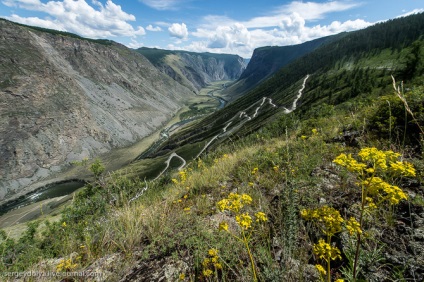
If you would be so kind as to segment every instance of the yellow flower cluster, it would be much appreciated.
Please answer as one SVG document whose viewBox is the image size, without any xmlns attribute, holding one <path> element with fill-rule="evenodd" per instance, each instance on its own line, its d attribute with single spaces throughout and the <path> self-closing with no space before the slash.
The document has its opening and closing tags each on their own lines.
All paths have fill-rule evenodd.
<svg viewBox="0 0 424 282">
<path fill-rule="evenodd" d="M 387 156 L 384 151 L 378 150 L 377 148 L 373 147 L 371 148 L 365 148 L 361 149 L 358 155 L 362 160 L 362 161 L 366 163 L 370 163 L 376 167 L 377 168 L 381 168 L 382 170 L 386 170 L 387 168 L 387 158 L 391 159 L 400 156 L 400 155 L 395 153 L 391 151 L 386 151 L 388 152 Z"/>
<path fill-rule="evenodd" d="M 266 222 L 268 220 L 265 213 L 261 212 L 257 212 L 256 214 L 255 212 L 256 222 Z"/>
<path fill-rule="evenodd" d="M 228 231 L 228 229 L 229 227 L 227 222 L 221 222 L 219 225 L 219 230 Z"/>
<path fill-rule="evenodd" d="M 230 193 L 228 197 L 222 200 L 217 203 L 218 209 L 221 211 L 229 211 L 234 212 L 236 216 L 235 218 L 237 223 L 243 230 L 247 230 L 252 227 L 253 220 L 251 215 L 247 212 L 241 213 L 241 209 L 246 205 L 250 205 L 252 202 L 252 198 L 248 194 L 244 194 Z M 255 213 L 255 222 L 264 222 L 268 220 L 265 213 L 260 211 Z M 219 226 L 219 230 L 228 231 L 228 223 L 222 221 Z"/>
<path fill-rule="evenodd" d="M 336 157 L 336 158 L 333 162 L 341 166 L 346 167 L 347 170 L 351 172 L 356 172 L 360 173 L 364 171 L 366 167 L 366 164 L 360 163 L 355 160 L 352 156 L 351 154 L 347 155 L 343 153 Z"/>
<path fill-rule="evenodd" d="M 184 169 L 178 172 L 179 180 L 175 178 L 174 177 L 171 181 L 176 184 L 184 184 L 186 182 L 187 178 L 187 171 L 188 170 Z"/>
<path fill-rule="evenodd" d="M 223 268 L 219 260 L 218 250 L 213 248 L 208 250 L 208 257 L 204 259 L 202 263 L 203 267 L 203 272 L 202 272 L 205 277 L 208 277 L 210 276 L 215 272 L 211 269 L 214 269 L 216 271 Z"/>
<path fill-rule="evenodd" d="M 258 172 L 258 168 L 256 167 L 254 168 L 253 169 L 251 172 L 252 175 L 254 175 Z"/>
<path fill-rule="evenodd" d="M 378 197 L 380 202 L 386 200 L 387 200 L 392 204 L 398 204 L 402 200 L 406 200 L 407 196 L 398 186 L 391 185 L 383 180 L 379 177 L 370 177 L 358 183 L 367 189 L 367 194 Z"/>
<path fill-rule="evenodd" d="M 362 229 L 361 231 L 360 223 L 353 217 L 352 217 L 347 221 L 346 225 L 346 228 L 350 235 L 357 234 L 362 234 Z"/>
<path fill-rule="evenodd" d="M 324 206 L 318 208 L 309 210 L 305 209 L 301 211 L 301 215 L 304 219 L 309 220 L 313 220 L 318 226 L 324 234 L 328 236 L 332 236 L 337 233 L 341 232 L 343 220 L 338 210 L 337 210 L 332 207 Z"/>
<path fill-rule="evenodd" d="M 376 148 L 372 147 L 373 148 L 365 148 L 361 149 L 358 155 L 362 161 L 360 162 L 353 158 L 351 154 L 347 155 L 343 153 L 338 156 L 333 162 L 341 166 L 345 167 L 351 172 L 361 173 L 365 172 L 370 173 L 375 173 L 376 170 L 380 170 L 382 171 L 391 173 L 395 175 L 406 176 L 415 176 L 416 174 L 415 170 L 412 164 L 404 161 L 402 162 L 398 160 L 401 155 L 392 151 L 381 151 Z"/>
<path fill-rule="evenodd" d="M 415 177 L 416 175 L 415 169 L 411 163 L 405 162 L 395 161 L 397 162 L 391 162 L 390 165 L 390 169 L 393 173 L 404 176 L 410 176 Z"/>
<path fill-rule="evenodd" d="M 252 199 L 248 194 L 244 194 L 230 193 L 228 197 L 218 202 L 217 205 L 220 211 L 223 211 L 228 210 L 237 213 L 246 205 L 247 205 L 251 204 L 252 200 Z"/>
<path fill-rule="evenodd" d="M 78 264 L 73 262 L 72 258 L 68 258 L 70 259 L 62 259 L 56 267 L 56 271 L 59 272 L 67 271 L 71 271 L 77 268 Z"/>
<path fill-rule="evenodd" d="M 252 219 L 250 215 L 248 213 L 244 213 L 236 216 L 236 221 L 241 228 L 245 230 L 246 230 L 250 228 L 252 223 Z"/>
<path fill-rule="evenodd" d="M 323 276 L 324 276 L 328 273 L 327 272 L 322 265 L 318 264 L 314 266 L 316 267 L 316 268 L 319 273 Z"/>
<path fill-rule="evenodd" d="M 340 250 L 336 247 L 329 244 L 322 239 L 319 239 L 318 243 L 313 245 L 313 250 L 314 254 L 318 256 L 319 258 L 325 260 L 327 263 L 331 260 L 341 259 Z"/>
</svg>

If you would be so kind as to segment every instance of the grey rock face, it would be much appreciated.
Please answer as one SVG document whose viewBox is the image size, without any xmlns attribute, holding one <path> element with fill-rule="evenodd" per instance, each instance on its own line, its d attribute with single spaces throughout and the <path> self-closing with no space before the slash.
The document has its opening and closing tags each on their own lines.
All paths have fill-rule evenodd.
<svg viewBox="0 0 424 282">
<path fill-rule="evenodd" d="M 64 168 L 69 162 L 93 157 L 117 147 L 127 146 L 150 134 L 172 117 L 193 93 L 189 90 L 155 68 L 145 57 L 117 43 L 102 44 L 69 36 L 37 31 L 0 19 L 0 196 L 0 200 Z"/>
</svg>

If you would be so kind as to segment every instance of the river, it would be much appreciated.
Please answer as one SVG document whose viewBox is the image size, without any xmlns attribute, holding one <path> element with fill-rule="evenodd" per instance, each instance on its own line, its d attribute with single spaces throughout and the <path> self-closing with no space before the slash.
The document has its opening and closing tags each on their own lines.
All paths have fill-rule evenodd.
<svg viewBox="0 0 424 282">
<path fill-rule="evenodd" d="M 7 202 L 0 206 L 0 215 L 12 210 L 21 208 L 28 205 L 47 199 L 64 196 L 70 194 L 80 188 L 84 186 L 85 182 L 81 181 L 74 180 L 60 183 L 54 183 L 43 187 L 32 192 L 22 196 L 14 200 Z"/>
<path fill-rule="evenodd" d="M 73 180 L 64 182 L 50 184 L 24 195 L 14 200 L 7 202 L 0 206 L 0 216 L 12 210 L 16 210 L 31 204 L 45 200 L 68 195 L 80 188 L 84 186 L 85 182 Z M 134 161 L 140 160 L 148 157 L 168 139 L 171 132 L 186 124 L 196 120 L 204 116 L 198 116 L 192 117 L 177 122 L 169 126 L 161 131 L 160 136 L 150 147 L 135 158 Z M 210 90 L 207 95 L 219 101 L 219 105 L 215 108 L 217 110 L 224 108 L 227 102 L 227 101 L 219 97 L 213 96 L 214 92 L 225 88 L 225 84 L 223 84 L 221 89 Z"/>
</svg>

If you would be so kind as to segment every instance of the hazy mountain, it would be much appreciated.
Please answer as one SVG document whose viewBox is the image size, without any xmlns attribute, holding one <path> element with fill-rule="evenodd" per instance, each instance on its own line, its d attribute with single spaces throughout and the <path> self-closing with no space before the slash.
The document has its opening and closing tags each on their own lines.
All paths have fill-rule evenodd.
<svg viewBox="0 0 424 282">
<path fill-rule="evenodd" d="M 162 71 L 180 83 L 196 92 L 210 83 L 215 81 L 224 80 L 234 80 L 238 79 L 246 67 L 245 60 L 237 55 L 204 53 L 198 53 L 183 51 L 174 51 L 143 47 L 136 50 L 147 58 Z"/>
</svg>

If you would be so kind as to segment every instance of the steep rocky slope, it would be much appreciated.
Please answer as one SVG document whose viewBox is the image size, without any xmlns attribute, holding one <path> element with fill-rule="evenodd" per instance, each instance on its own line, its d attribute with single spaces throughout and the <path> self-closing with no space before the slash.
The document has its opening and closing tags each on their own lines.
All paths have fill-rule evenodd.
<svg viewBox="0 0 424 282">
<path fill-rule="evenodd" d="M 55 31 L 42 31 L 0 19 L 0 200 L 65 167 L 69 162 L 93 157 L 117 147 L 126 146 L 150 134 L 172 117 L 193 92 L 157 70 L 145 57 L 121 45 L 108 41 L 86 40 L 73 35 Z"/>
<path fill-rule="evenodd" d="M 184 51 L 172 51 L 144 47 L 136 50 L 145 56 L 156 66 L 163 72 L 167 74 L 175 80 L 196 92 L 210 83 L 215 81 L 224 80 L 235 80 L 239 78 L 245 69 L 246 65 L 244 59 L 236 55 L 204 53 L 196 53 Z"/>
</svg>

